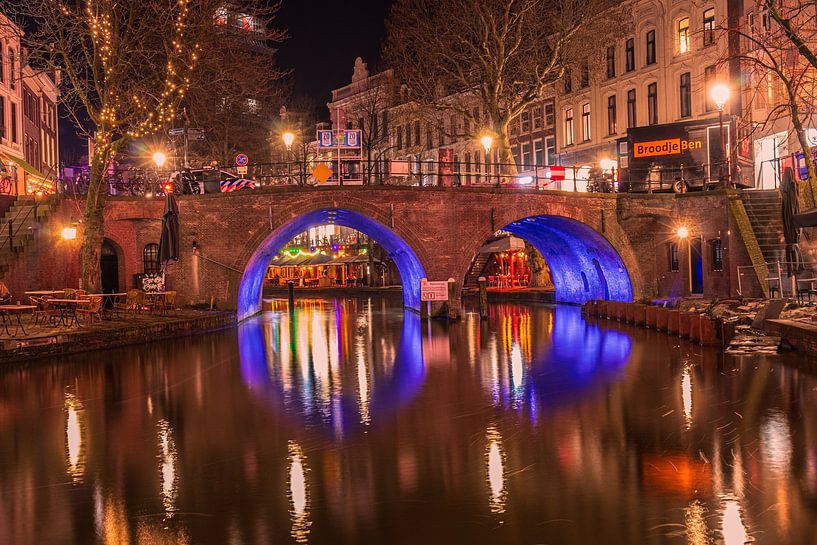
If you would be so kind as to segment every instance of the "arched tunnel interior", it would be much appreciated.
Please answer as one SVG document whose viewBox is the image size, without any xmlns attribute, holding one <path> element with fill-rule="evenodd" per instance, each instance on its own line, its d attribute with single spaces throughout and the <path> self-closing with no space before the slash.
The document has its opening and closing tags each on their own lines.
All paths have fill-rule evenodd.
<svg viewBox="0 0 817 545">
<path fill-rule="evenodd" d="M 332 224 L 357 230 L 372 238 L 386 250 L 398 269 L 402 284 L 404 305 L 409 308 L 420 309 L 420 280 L 426 276 L 424 268 L 414 251 L 403 239 L 387 226 L 358 212 L 345 209 L 328 208 L 315 210 L 300 216 L 275 229 L 258 247 L 248 261 L 238 291 L 237 311 L 238 319 L 242 320 L 259 312 L 261 307 L 262 289 L 267 268 L 272 258 L 292 238 L 312 227 L 328 224 Z"/>
<path fill-rule="evenodd" d="M 528 242 L 541 254 L 549 270 L 554 290 L 554 298 L 556 302 L 574 303 L 578 304 L 595 299 L 632 301 L 633 293 L 629 274 L 619 254 L 606 238 L 586 224 L 566 217 L 549 215 L 540 215 L 523 218 L 500 229 Z"/>
</svg>

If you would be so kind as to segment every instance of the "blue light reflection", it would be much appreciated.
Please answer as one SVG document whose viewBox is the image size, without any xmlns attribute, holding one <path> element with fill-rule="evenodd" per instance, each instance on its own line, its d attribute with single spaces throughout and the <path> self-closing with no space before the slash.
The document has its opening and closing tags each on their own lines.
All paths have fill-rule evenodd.
<svg viewBox="0 0 817 545">
<path fill-rule="evenodd" d="M 253 393 L 271 405 L 277 414 L 283 408 L 286 413 L 300 418 L 307 427 L 331 432 L 335 437 L 342 437 L 380 421 L 411 402 L 423 385 L 424 375 L 420 318 L 415 312 L 404 311 L 399 339 L 373 328 L 379 335 L 371 335 L 361 323 L 372 322 L 372 309 L 368 307 L 362 312 L 348 309 L 346 302 L 324 301 L 318 304 L 298 307 L 295 312 L 265 312 L 239 325 L 238 333 L 241 375 L 245 384 Z"/>
</svg>

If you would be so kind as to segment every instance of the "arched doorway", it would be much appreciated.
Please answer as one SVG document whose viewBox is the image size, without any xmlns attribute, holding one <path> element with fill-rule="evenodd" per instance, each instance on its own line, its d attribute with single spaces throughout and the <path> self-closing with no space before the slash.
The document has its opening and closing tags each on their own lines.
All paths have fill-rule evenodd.
<svg viewBox="0 0 817 545">
<path fill-rule="evenodd" d="M 550 275 L 554 291 L 554 298 L 557 302 L 580 303 L 595 299 L 632 301 L 633 293 L 629 274 L 622 259 L 614 247 L 604 236 L 584 223 L 563 216 L 539 215 L 524 218 L 510 223 L 498 232 L 517 237 L 527 242 L 535 248 L 544 260 Z M 473 277 L 474 266 L 486 261 L 484 256 L 477 256 L 468 274 Z M 505 259 L 513 252 L 513 248 L 508 249 L 495 242 Z M 511 281 L 510 286 L 519 285 Z"/>
<path fill-rule="evenodd" d="M 101 250 L 100 259 L 101 284 L 103 293 L 114 293 L 119 292 L 120 288 L 119 269 L 119 260 L 116 248 L 110 240 L 104 238 Z"/>
<path fill-rule="evenodd" d="M 384 248 L 397 267 L 403 288 L 404 306 L 418 310 L 420 305 L 419 281 L 426 276 L 424 268 L 414 251 L 406 242 L 389 227 L 358 212 L 345 209 L 330 208 L 315 210 L 298 217 L 275 229 L 258 247 L 247 262 L 238 291 L 237 311 L 238 319 L 242 320 L 259 312 L 261 307 L 261 297 L 263 284 L 267 269 L 272 258 L 283 246 L 295 236 L 315 226 L 326 224 L 333 224 L 358 230 L 373 239 Z"/>
</svg>

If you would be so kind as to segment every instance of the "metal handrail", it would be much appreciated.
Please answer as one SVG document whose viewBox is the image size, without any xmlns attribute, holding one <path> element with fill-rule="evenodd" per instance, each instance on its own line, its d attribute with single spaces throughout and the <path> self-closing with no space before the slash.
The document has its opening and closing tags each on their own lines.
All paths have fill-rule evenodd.
<svg viewBox="0 0 817 545">
<path fill-rule="evenodd" d="M 19 210 L 15 216 L 7 221 L 7 230 L 8 228 L 7 236 L 0 245 L 0 252 L 5 248 L 7 242 L 10 250 L 13 250 L 12 242 L 15 235 L 14 230 L 14 224 L 18 219 L 23 210 Z M 20 223 L 24 223 L 33 212 L 35 215 L 35 221 L 37 221 L 36 211 L 38 207 L 36 200 L 35 203 L 32 207 L 28 209 L 24 217 L 20 221 Z"/>
</svg>

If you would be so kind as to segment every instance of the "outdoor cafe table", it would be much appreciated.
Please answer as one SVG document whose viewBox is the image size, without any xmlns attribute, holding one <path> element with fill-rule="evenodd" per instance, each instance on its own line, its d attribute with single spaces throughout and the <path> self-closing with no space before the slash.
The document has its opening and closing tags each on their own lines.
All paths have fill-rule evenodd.
<svg viewBox="0 0 817 545">
<path fill-rule="evenodd" d="M 57 307 L 60 313 L 60 316 L 57 325 L 63 325 L 70 328 L 73 324 L 79 325 L 76 313 L 76 309 L 78 305 L 88 305 L 91 301 L 88 299 L 48 299 L 47 302 Z"/>
<path fill-rule="evenodd" d="M 25 295 L 30 297 L 32 296 L 36 297 L 39 296 L 49 296 L 62 295 L 64 292 L 64 290 L 38 290 L 34 291 L 30 291 L 24 292 Z"/>
<path fill-rule="evenodd" d="M 7 335 L 14 336 L 16 337 L 19 330 L 22 330 L 23 335 L 27 335 L 20 318 L 23 313 L 28 312 L 33 312 L 37 307 L 33 305 L 0 305 L 0 316 L 2 316 L 2 320 L 3 326 Z M 12 316 L 16 318 L 16 326 L 14 335 L 11 335 L 8 327 Z"/>
<path fill-rule="evenodd" d="M 96 294 L 86 294 L 86 297 L 102 297 L 104 302 L 103 307 L 103 311 L 106 315 L 106 319 L 112 319 L 113 317 L 114 304 L 118 298 L 127 296 L 127 293 L 98 293 Z"/>
<path fill-rule="evenodd" d="M 144 292 L 144 296 L 147 303 L 151 304 L 151 307 L 156 306 L 160 307 L 162 313 L 164 313 L 166 305 L 165 299 L 168 293 L 169 292 L 163 291 L 159 292 Z"/>
</svg>

